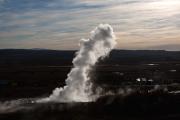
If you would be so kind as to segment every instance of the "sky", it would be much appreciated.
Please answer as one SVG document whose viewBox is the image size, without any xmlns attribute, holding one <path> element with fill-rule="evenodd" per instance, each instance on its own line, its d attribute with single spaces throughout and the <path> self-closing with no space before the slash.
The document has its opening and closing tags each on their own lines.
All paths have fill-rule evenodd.
<svg viewBox="0 0 180 120">
<path fill-rule="evenodd" d="M 116 49 L 125 49 L 140 50 L 144 49 L 151 50 L 180 50 L 180 0 L 0 0 L 0 49 L 10 48 L 25 49 L 38 48 L 47 49 L 70 50 L 75 49 L 79 49 L 79 40 L 83 38 L 88 38 L 91 30 L 101 23 L 107 23 L 111 25 L 114 29 L 117 39 L 118 45 L 117 43 Z"/>
</svg>

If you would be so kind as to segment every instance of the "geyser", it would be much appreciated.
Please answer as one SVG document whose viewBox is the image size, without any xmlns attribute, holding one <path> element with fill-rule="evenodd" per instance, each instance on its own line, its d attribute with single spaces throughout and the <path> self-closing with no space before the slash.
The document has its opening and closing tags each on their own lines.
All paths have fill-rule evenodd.
<svg viewBox="0 0 180 120">
<path fill-rule="evenodd" d="M 76 57 L 73 60 L 73 67 L 68 75 L 67 79 L 66 80 L 66 86 L 65 86 L 61 88 L 56 88 L 53 92 L 48 98 L 41 100 L 42 101 L 47 101 L 66 102 L 84 102 L 93 101 L 94 99 L 93 95 L 92 94 L 92 84 L 90 80 L 89 73 L 91 69 L 100 58 L 102 59 L 103 58 L 109 54 L 116 44 L 116 40 L 111 26 L 107 24 L 100 24 L 99 26 L 95 28 L 96 29 L 92 31 L 89 39 L 82 39 L 80 42 L 80 50 L 76 53 Z"/>
</svg>

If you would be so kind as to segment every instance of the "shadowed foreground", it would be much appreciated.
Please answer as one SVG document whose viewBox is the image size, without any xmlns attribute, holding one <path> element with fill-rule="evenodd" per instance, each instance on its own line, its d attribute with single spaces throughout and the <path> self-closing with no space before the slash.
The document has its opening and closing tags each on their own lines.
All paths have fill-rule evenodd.
<svg viewBox="0 0 180 120">
<path fill-rule="evenodd" d="M 30 50 L 1 50 L 0 53 L 0 105 L 0 120 L 118 120 L 116 119 L 125 120 L 173 120 L 175 119 L 180 120 L 180 77 L 180 52 L 152 51 L 113 51 L 108 59 L 99 63 L 90 74 L 94 85 L 100 86 L 106 91 L 113 91 L 114 93 L 118 93 L 119 89 L 125 89 L 132 88 L 131 94 L 119 95 L 110 95 L 99 98 L 96 102 L 84 103 L 34 103 L 33 101 L 38 97 L 49 96 L 54 88 L 64 86 L 64 81 L 67 77 L 67 75 L 72 66 L 71 62 L 75 52 L 69 51 L 52 51 L 44 50 L 40 51 Z M 20 98 L 27 98 L 25 99 L 18 99 Z"/>
<path fill-rule="evenodd" d="M 16 106 L 16 107 L 9 109 L 12 111 L 1 112 L 0 117 L 1 120 L 11 120 L 9 119 L 18 120 L 73 120 L 110 120 L 114 119 L 115 120 L 119 119 L 124 120 L 151 120 L 149 119 L 158 120 L 165 120 L 180 119 L 180 95 L 176 94 L 171 94 L 160 91 L 157 91 L 149 94 L 139 93 L 133 93 L 129 95 L 123 97 L 119 95 L 112 95 L 106 96 L 99 98 L 96 102 L 86 103 L 31 103 L 30 100 Z"/>
</svg>

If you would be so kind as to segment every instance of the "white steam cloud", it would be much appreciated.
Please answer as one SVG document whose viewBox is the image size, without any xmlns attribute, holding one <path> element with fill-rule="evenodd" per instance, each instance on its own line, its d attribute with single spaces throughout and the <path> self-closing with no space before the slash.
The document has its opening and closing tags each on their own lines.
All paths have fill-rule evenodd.
<svg viewBox="0 0 180 120">
<path fill-rule="evenodd" d="M 66 80 L 66 84 L 67 85 L 62 88 L 56 88 L 53 92 L 53 94 L 49 97 L 41 101 L 48 101 L 67 102 L 85 102 L 92 101 L 93 99 L 91 90 L 92 88 L 92 84 L 90 80 L 89 73 L 89 72 L 93 65 L 95 65 L 97 61 L 101 58 L 103 58 L 109 54 L 116 44 L 116 40 L 111 26 L 107 24 L 100 24 L 99 26 L 95 28 L 96 29 L 92 31 L 89 39 L 82 39 L 80 42 L 80 49 L 77 53 L 75 58 L 73 60 L 73 67 L 68 75 L 67 79 Z"/>
</svg>

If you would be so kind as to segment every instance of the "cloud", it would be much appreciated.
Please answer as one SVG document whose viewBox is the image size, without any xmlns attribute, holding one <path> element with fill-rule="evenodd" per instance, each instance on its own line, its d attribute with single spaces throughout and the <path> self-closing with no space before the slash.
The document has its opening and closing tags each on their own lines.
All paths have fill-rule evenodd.
<svg viewBox="0 0 180 120">
<path fill-rule="evenodd" d="M 0 0 L 0 3 L 2 3 L 6 1 L 7 0 Z"/>
<path fill-rule="evenodd" d="M 180 15 L 178 11 L 180 11 L 180 1 L 175 0 L 175 4 L 169 0 L 162 0 L 158 1 L 152 0 L 109 0 L 105 1 L 99 0 L 50 0 L 52 1 L 46 0 L 41 1 L 33 0 L 29 1 L 21 0 L 8 0 L 0 9 L 0 37 L 12 42 L 7 42 L 7 46 L 13 47 L 13 43 L 17 42 L 19 38 L 18 36 L 24 36 L 24 43 L 21 39 L 18 43 L 22 46 L 26 47 L 31 48 L 38 43 L 40 47 L 47 48 L 53 48 L 53 44 L 55 49 L 77 49 L 79 45 L 74 45 L 74 43 L 78 43 L 79 39 L 86 37 L 88 33 L 92 28 L 100 23 L 108 23 L 112 25 L 116 33 L 119 37 L 118 38 L 119 43 L 118 48 L 139 49 L 149 49 L 148 45 L 149 46 L 158 44 L 159 45 L 165 44 L 169 39 L 169 43 L 174 44 L 175 39 L 177 44 L 180 44 L 180 40 L 178 35 L 180 31 Z M 24 32 L 29 33 L 26 38 Z M 33 33 L 30 38 L 29 34 Z M 0 44 L 3 40 L 1 38 Z M 45 44 L 39 44 L 41 42 Z"/>
</svg>

